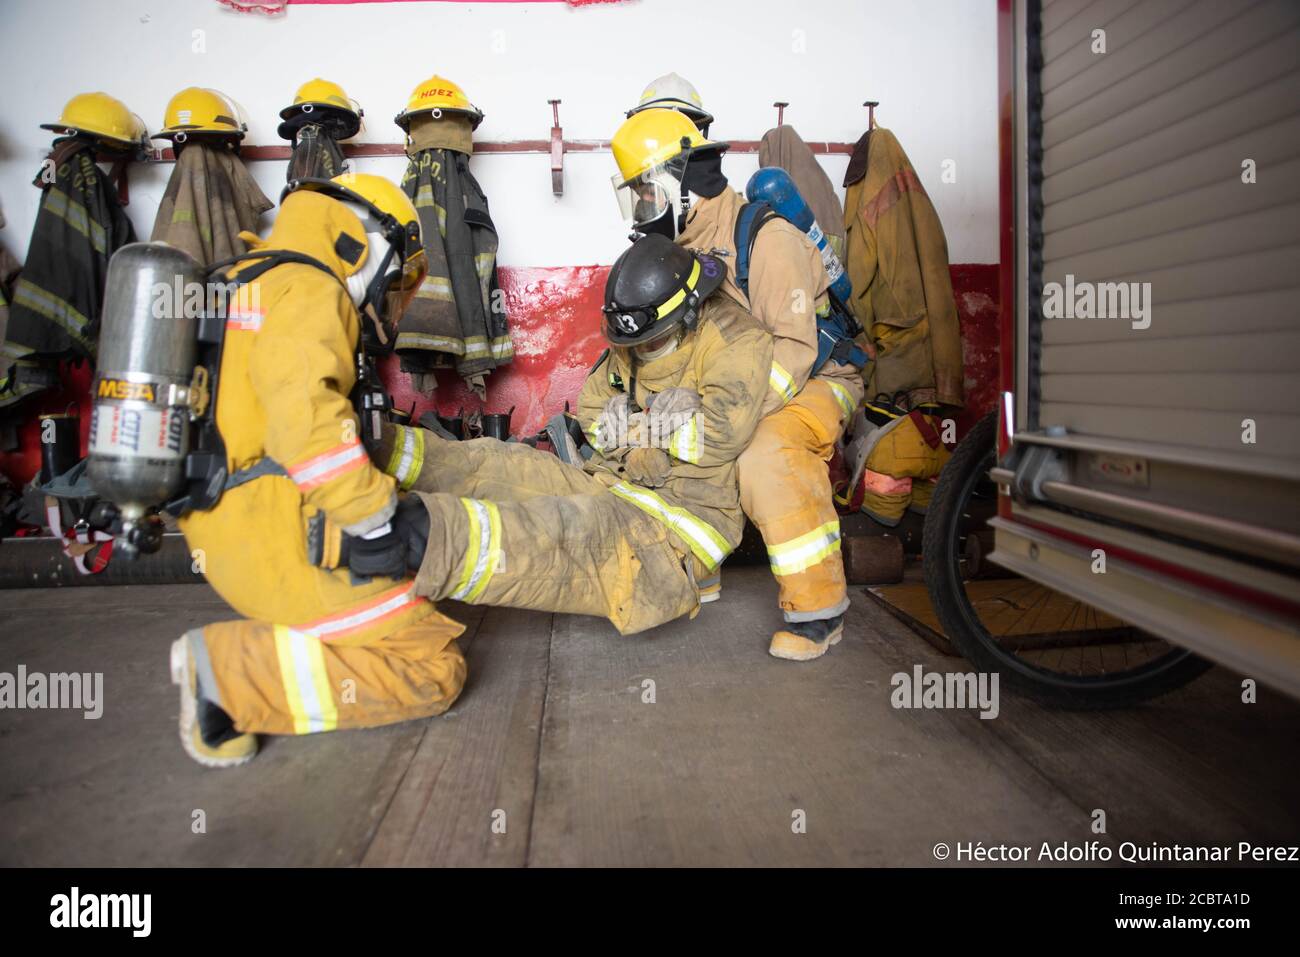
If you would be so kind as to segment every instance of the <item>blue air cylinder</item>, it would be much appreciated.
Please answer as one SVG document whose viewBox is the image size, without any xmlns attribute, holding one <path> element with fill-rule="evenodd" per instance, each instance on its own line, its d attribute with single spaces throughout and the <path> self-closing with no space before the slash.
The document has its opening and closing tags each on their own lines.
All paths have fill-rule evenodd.
<svg viewBox="0 0 1300 957">
<path fill-rule="evenodd" d="M 831 282 L 831 291 L 843 303 L 850 303 L 852 290 L 850 279 L 843 265 L 787 171 L 779 167 L 764 167 L 756 171 L 749 180 L 745 190 L 746 196 L 751 202 L 765 202 L 777 213 L 803 231 L 818 249 Z"/>
</svg>

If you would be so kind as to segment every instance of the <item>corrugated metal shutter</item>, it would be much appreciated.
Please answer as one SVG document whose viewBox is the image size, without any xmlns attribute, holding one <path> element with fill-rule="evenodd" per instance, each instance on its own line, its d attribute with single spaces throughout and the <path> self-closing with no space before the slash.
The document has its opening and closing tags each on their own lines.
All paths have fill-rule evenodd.
<svg viewBox="0 0 1300 957">
<path fill-rule="evenodd" d="M 1253 456 L 1300 460 L 1300 5 L 1294 0 L 1055 0 L 1042 6 L 1043 283 L 1150 283 L 1150 328 L 1138 329 L 1127 319 L 1042 319 L 1037 427 L 1063 426 L 1073 434 Z M 1243 420 L 1256 421 L 1255 445 L 1242 443 Z M 1256 183 L 1241 181 L 1245 160 L 1256 163 Z M 1094 30 L 1105 30 L 1106 53 L 1093 52 Z"/>
</svg>

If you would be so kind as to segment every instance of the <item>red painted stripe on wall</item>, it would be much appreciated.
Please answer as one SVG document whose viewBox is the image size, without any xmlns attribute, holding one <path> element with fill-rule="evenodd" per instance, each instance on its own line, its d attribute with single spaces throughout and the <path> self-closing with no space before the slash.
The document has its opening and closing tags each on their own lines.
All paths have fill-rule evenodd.
<svg viewBox="0 0 1300 957">
<path fill-rule="evenodd" d="M 607 346 L 598 328 L 607 266 L 541 268 L 501 268 L 499 278 L 506 300 L 516 355 L 512 363 L 488 376 L 488 401 L 482 404 L 451 370 L 437 372 L 439 387 L 432 397 L 414 392 L 393 358 L 382 372 L 397 407 L 414 410 L 415 419 L 430 409 L 447 416 L 478 410 L 488 413 L 513 412 L 510 429 L 515 436 L 534 434 L 568 401 L 573 405 L 591 366 Z M 961 328 L 965 356 L 967 405 L 957 422 L 959 437 L 995 405 L 997 392 L 998 322 L 998 266 L 994 264 L 963 264 L 950 267 Z"/>
<path fill-rule="evenodd" d="M 384 368 L 385 379 L 399 408 L 414 409 L 416 417 L 431 408 L 450 416 L 462 408 L 466 411 L 505 412 L 513 408 L 512 433 L 519 436 L 539 432 L 549 417 L 562 409 L 566 401 L 574 403 L 589 369 L 606 345 L 599 331 L 600 308 L 608 266 L 501 267 L 498 278 L 506 297 L 516 355 L 512 363 L 488 376 L 489 401 L 483 405 L 450 369 L 438 372 L 439 387 L 432 397 L 416 393 L 393 359 Z M 958 421 L 959 436 L 995 404 L 998 386 L 998 266 L 994 264 L 963 264 L 950 267 L 965 351 L 967 407 Z M 18 451 L 0 454 L 0 472 L 21 487 L 39 470 L 40 454 L 38 413 L 63 412 L 70 406 L 80 412 L 83 455 L 88 437 L 92 372 L 88 363 L 63 368 L 63 388 L 34 405 L 20 430 Z"/>
</svg>

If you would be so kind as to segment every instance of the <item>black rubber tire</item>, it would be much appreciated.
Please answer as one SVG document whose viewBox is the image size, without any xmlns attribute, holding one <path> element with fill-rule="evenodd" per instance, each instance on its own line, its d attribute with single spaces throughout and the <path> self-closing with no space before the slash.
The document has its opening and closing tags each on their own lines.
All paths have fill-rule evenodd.
<svg viewBox="0 0 1300 957">
<path fill-rule="evenodd" d="M 1102 709 L 1127 707 L 1181 687 L 1204 673 L 1213 664 L 1179 647 L 1130 671 L 1098 676 L 1073 676 L 1038 668 L 999 646 L 989 634 L 967 599 L 961 578 L 955 544 L 963 508 L 974 487 L 996 462 L 997 412 L 985 416 L 958 445 L 941 474 L 926 516 L 923 538 L 923 570 L 932 605 L 944 631 L 970 663 L 982 672 L 999 673 L 1001 682 L 1014 692 L 1022 693 L 1049 706 L 1068 709 Z"/>
</svg>

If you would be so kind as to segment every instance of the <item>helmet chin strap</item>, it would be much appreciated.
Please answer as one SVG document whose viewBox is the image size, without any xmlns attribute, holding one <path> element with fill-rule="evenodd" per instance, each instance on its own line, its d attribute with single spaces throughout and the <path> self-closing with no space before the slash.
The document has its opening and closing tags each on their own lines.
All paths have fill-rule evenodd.
<svg viewBox="0 0 1300 957">
<path fill-rule="evenodd" d="M 675 224 L 676 229 L 674 239 L 686 230 L 687 219 L 690 208 L 691 200 L 691 194 L 686 187 L 684 173 L 680 188 L 680 201 Z"/>
</svg>

